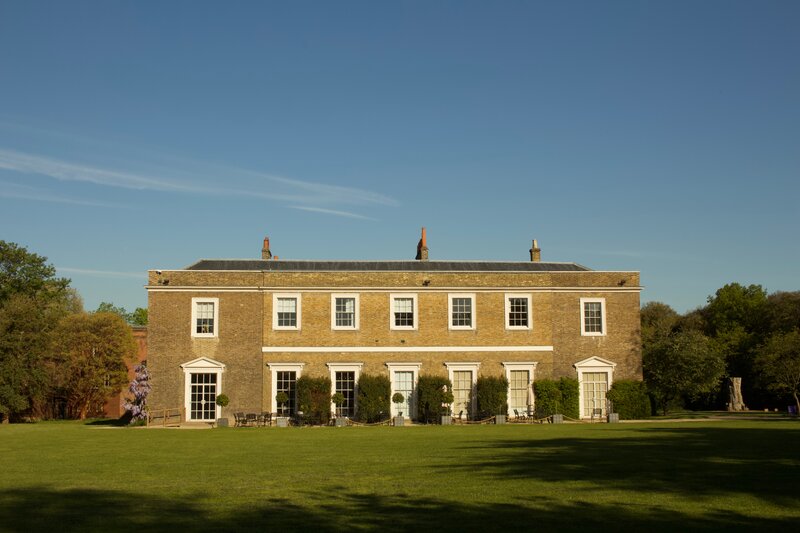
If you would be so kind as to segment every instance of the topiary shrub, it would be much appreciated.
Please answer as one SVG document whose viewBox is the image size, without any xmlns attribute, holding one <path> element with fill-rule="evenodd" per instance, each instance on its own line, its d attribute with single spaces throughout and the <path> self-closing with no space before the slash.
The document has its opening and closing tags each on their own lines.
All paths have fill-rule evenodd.
<svg viewBox="0 0 800 533">
<path fill-rule="evenodd" d="M 562 393 L 558 386 L 558 382 L 554 380 L 545 379 L 534 381 L 535 407 L 535 417 L 540 418 L 547 417 L 557 413 L 563 414 L 561 409 Z"/>
<path fill-rule="evenodd" d="M 620 380 L 614 382 L 606 397 L 613 403 L 613 411 L 619 414 L 619 418 L 624 420 L 648 418 L 651 414 L 651 407 L 645 384 L 644 382 L 635 380 Z"/>
<path fill-rule="evenodd" d="M 452 382 L 447 378 L 438 376 L 424 375 L 420 375 L 418 379 L 417 388 L 417 398 L 418 420 L 427 423 L 439 423 L 441 416 L 449 413 L 449 404 L 452 402 Z M 443 387 L 446 387 L 447 393 L 444 392 Z M 443 402 L 448 405 L 443 407 Z"/>
<path fill-rule="evenodd" d="M 357 415 L 358 420 L 370 423 L 381 421 L 390 417 L 390 406 L 391 384 L 388 376 L 382 375 L 378 375 L 362 374 L 359 378 L 358 384 Z"/>
<path fill-rule="evenodd" d="M 563 377 L 558 382 L 558 388 L 561 393 L 561 414 L 569 418 L 578 419 L 580 415 L 579 381 L 575 378 Z"/>
<path fill-rule="evenodd" d="M 318 377 L 302 376 L 296 381 L 297 411 L 303 412 L 305 423 L 314 424 L 327 424 L 331 417 L 331 381 L 329 377 Z"/>
<path fill-rule="evenodd" d="M 216 398 L 215 402 L 217 406 L 221 407 L 225 408 L 224 407 L 228 406 L 230 401 L 228 396 L 225 394 L 221 394 L 216 397 Z"/>
<path fill-rule="evenodd" d="M 506 414 L 508 410 L 508 406 L 507 402 L 509 382 L 505 376 L 482 376 L 477 379 L 477 394 L 478 414 L 481 419 L 500 414 Z"/>
</svg>

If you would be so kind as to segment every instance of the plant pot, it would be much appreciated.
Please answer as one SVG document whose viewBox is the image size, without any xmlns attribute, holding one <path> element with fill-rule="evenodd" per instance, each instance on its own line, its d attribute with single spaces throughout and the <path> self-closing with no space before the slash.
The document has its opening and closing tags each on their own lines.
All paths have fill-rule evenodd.
<svg viewBox="0 0 800 533">
<path fill-rule="evenodd" d="M 289 423 L 289 418 L 287 417 L 277 417 L 276 420 L 276 426 L 279 427 L 288 427 Z"/>
<path fill-rule="evenodd" d="M 551 418 L 552 423 L 555 424 L 560 424 L 564 422 L 563 415 L 564 414 L 553 414 Z"/>
<path fill-rule="evenodd" d="M 404 426 L 404 417 L 402 416 L 395 416 L 393 419 L 393 425 L 396 427 L 400 427 Z"/>
<path fill-rule="evenodd" d="M 495 415 L 495 424 L 505 424 L 506 422 L 506 415 L 502 414 L 497 414 L 499 415 Z"/>
<path fill-rule="evenodd" d="M 619 414 L 617 413 L 609 413 L 607 416 L 607 422 L 610 423 L 618 423 L 619 421 Z"/>
<path fill-rule="evenodd" d="M 216 423 L 217 427 L 229 427 L 229 419 L 227 418 L 217 418 Z"/>
<path fill-rule="evenodd" d="M 451 425 L 452 423 L 452 416 L 450 415 L 442 415 L 441 418 L 441 425 Z"/>
<path fill-rule="evenodd" d="M 345 418 L 341 418 L 341 417 L 335 419 L 335 427 L 346 427 L 347 425 L 347 419 Z"/>
</svg>

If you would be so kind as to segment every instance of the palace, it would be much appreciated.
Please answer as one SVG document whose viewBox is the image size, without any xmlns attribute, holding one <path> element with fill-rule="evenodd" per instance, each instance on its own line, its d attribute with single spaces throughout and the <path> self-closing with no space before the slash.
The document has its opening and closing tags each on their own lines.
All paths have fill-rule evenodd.
<svg viewBox="0 0 800 533">
<path fill-rule="evenodd" d="M 605 409 L 605 394 L 615 379 L 642 379 L 639 309 L 639 272 L 594 271 L 575 263 L 541 262 L 541 251 L 534 239 L 529 261 L 430 261 L 424 227 L 414 261 L 339 261 L 285 260 L 274 257 L 265 238 L 260 259 L 203 259 L 181 270 L 150 270 L 147 289 L 149 302 L 148 361 L 153 387 L 149 403 L 153 409 L 183 407 L 185 421 L 208 421 L 235 412 L 278 412 L 274 395 L 281 390 L 289 395 L 288 411 L 295 410 L 294 385 L 301 375 L 330 376 L 333 391 L 345 395 L 344 413 L 352 415 L 357 411 L 356 388 L 361 373 L 389 375 L 392 391 L 404 393 L 405 404 L 391 406 L 415 416 L 415 384 L 420 374 L 446 375 L 453 383 L 454 412 L 475 413 L 474 386 L 479 375 L 505 375 L 509 381 L 509 411 L 528 408 L 532 400 L 530 391 L 533 380 L 569 376 L 579 379 L 581 417 L 590 417 L 596 408 Z M 222 392 L 231 399 L 223 414 L 213 399 Z"/>
</svg>

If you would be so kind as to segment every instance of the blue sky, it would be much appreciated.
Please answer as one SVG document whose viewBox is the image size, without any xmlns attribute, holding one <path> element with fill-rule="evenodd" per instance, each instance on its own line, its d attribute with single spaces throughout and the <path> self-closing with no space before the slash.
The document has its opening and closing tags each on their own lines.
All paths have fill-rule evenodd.
<svg viewBox="0 0 800 533">
<path fill-rule="evenodd" d="M 274 253 L 285 259 L 413 259 L 421 225 L 427 227 L 431 259 L 527 260 L 532 238 L 538 239 L 545 261 L 574 261 L 598 270 L 641 270 L 644 302 L 658 299 L 682 312 L 704 304 L 706 297 L 727 282 L 758 283 L 770 290 L 798 290 L 800 164 L 800 3 L 791 1 L 634 2 L 0 2 L 0 237 L 48 257 L 81 293 L 89 310 L 106 300 L 131 309 L 146 305 L 145 270 L 181 268 L 200 258 L 259 257 L 262 237 L 270 235 Z"/>
</svg>

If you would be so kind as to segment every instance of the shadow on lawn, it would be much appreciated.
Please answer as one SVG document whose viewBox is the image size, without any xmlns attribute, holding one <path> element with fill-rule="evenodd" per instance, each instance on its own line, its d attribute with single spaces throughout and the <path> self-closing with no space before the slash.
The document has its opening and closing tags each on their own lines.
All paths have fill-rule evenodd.
<svg viewBox="0 0 800 533">
<path fill-rule="evenodd" d="M 797 451 L 800 447 L 800 423 L 796 429 L 703 427 L 657 428 L 643 428 L 635 430 L 639 435 L 615 437 L 611 430 L 601 439 L 595 433 L 591 438 L 519 439 L 495 442 L 482 453 L 465 453 L 466 460 L 455 466 L 451 463 L 441 467 L 442 472 L 456 468 L 487 477 L 527 478 L 550 482 L 584 481 L 601 488 L 636 492 L 667 493 L 687 497 L 747 494 L 779 505 L 797 508 L 797 491 L 800 467 Z"/>
<path fill-rule="evenodd" d="M 578 530 L 629 531 L 633 530 L 668 531 L 757 530 L 794 531 L 796 524 L 790 520 L 759 519 L 735 513 L 710 513 L 700 519 L 656 507 L 638 506 L 611 506 L 587 503 L 572 503 L 540 500 L 531 508 L 514 505 L 478 505 L 439 500 L 419 499 L 403 495 L 388 496 L 366 495 L 317 496 L 319 503 L 314 508 L 301 507 L 287 501 L 267 500 L 258 505 L 231 509 L 221 516 L 207 510 L 207 504 L 195 499 L 174 501 L 128 493 L 81 490 L 20 489 L 0 492 L 0 531 L 171 531 L 191 530 L 195 532 L 269 530 L 314 530 L 451 531 L 544 530 L 573 531 Z"/>
</svg>

